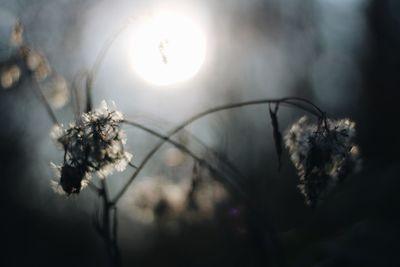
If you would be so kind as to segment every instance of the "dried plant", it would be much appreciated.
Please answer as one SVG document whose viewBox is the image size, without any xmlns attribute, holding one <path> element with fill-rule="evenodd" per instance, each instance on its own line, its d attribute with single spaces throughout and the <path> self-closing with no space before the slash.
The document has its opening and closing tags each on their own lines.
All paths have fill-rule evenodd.
<svg viewBox="0 0 400 267">
<path fill-rule="evenodd" d="M 54 140 L 64 151 L 64 160 L 63 165 L 56 167 L 61 170 L 60 185 L 67 194 L 75 193 L 79 193 L 83 185 L 87 184 L 88 179 L 94 171 L 99 177 L 104 178 L 111 174 L 113 170 L 122 171 L 126 168 L 132 156 L 131 154 L 125 151 L 126 137 L 125 133 L 121 130 L 121 123 L 123 118 L 121 113 L 109 108 L 104 100 L 98 109 L 82 114 L 80 118 L 75 122 L 70 124 L 68 129 L 58 125 L 53 128 L 51 135 Z"/>
<path fill-rule="evenodd" d="M 288 131 L 285 137 L 285 144 L 288 149 L 292 161 L 298 171 L 300 182 L 299 188 L 306 199 L 306 203 L 311 206 L 315 206 L 322 197 L 338 183 L 354 172 L 360 169 L 360 158 L 359 149 L 355 144 L 355 123 L 347 119 L 337 120 L 325 119 L 316 124 L 309 123 L 307 117 L 302 117 L 299 121 L 293 124 Z"/>
<path fill-rule="evenodd" d="M 209 109 L 192 116 L 165 134 L 160 133 L 134 121 L 125 119 L 122 113 L 107 105 L 104 100 L 96 110 L 92 106 L 92 96 L 97 71 L 114 40 L 125 27 L 119 30 L 105 45 L 99 54 L 92 69 L 81 73 L 80 78 L 86 81 L 86 104 L 84 113 L 80 108 L 79 90 L 69 92 L 68 83 L 58 73 L 53 76 L 53 85 L 48 93 L 42 91 L 41 85 L 51 74 L 51 68 L 44 55 L 25 42 L 23 36 L 24 27 L 21 22 L 17 22 L 11 36 L 11 44 L 18 50 L 8 61 L 1 64 L 1 85 L 5 90 L 17 86 L 22 77 L 30 77 L 39 98 L 54 123 L 51 136 L 59 148 L 63 150 L 64 158 L 60 165 L 53 165 L 57 173 L 58 179 L 52 183 L 55 189 L 68 195 L 77 194 L 86 186 L 95 191 L 103 204 L 101 210 L 96 211 L 93 221 L 93 225 L 105 242 L 110 261 L 110 266 L 122 266 L 118 243 L 118 235 L 117 204 L 128 190 L 135 179 L 160 148 L 167 143 L 193 159 L 194 165 L 191 183 L 182 196 L 183 206 L 188 210 L 194 211 L 203 208 L 200 199 L 211 198 L 204 192 L 204 174 L 206 169 L 209 177 L 219 181 L 214 187 L 225 185 L 224 191 L 243 199 L 248 198 L 237 178 L 240 174 L 235 166 L 225 157 L 206 147 L 207 157 L 190 149 L 185 142 L 174 141 L 172 137 L 184 130 L 185 127 L 203 117 L 220 111 L 254 105 L 263 105 L 268 107 L 279 168 L 282 166 L 283 142 L 300 177 L 299 188 L 306 199 L 306 203 L 311 206 L 316 206 L 333 187 L 360 168 L 360 159 L 359 150 L 355 142 L 355 123 L 347 119 L 336 120 L 327 117 L 321 109 L 308 100 L 297 97 L 289 97 L 273 99 L 261 99 L 224 105 Z M 140 163 L 131 162 L 132 156 L 126 149 L 126 136 L 121 128 L 123 124 L 140 129 L 160 139 L 158 143 L 147 154 Z M 161 214 L 161 210 L 168 208 L 178 210 L 183 208 L 169 198 L 168 185 L 157 181 L 153 184 L 154 192 L 149 197 L 144 191 L 136 192 L 136 206 L 146 213 L 150 206 L 154 218 L 155 213 Z M 278 111 L 281 106 L 291 106 L 313 115 L 318 123 L 311 123 L 305 116 L 292 125 L 283 138 L 280 129 Z M 134 170 L 133 174 L 114 196 L 110 195 L 106 179 L 114 170 L 123 171 L 130 165 Z M 66 127 L 59 123 L 52 109 L 65 105 L 70 94 L 76 111 L 76 119 Z M 99 177 L 100 186 L 96 186 L 90 179 L 94 176 Z M 74 81 L 73 88 L 77 89 Z"/>
</svg>

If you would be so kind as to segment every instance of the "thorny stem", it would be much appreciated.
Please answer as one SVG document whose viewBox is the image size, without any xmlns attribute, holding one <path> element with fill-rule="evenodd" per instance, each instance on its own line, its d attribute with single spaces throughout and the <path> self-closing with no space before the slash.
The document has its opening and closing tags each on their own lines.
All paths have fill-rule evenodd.
<svg viewBox="0 0 400 267">
<path fill-rule="evenodd" d="M 158 150 L 165 142 L 169 142 L 170 138 L 175 134 L 180 131 L 185 127 L 195 121 L 201 118 L 210 114 L 225 110 L 247 106 L 265 104 L 273 104 L 271 103 L 279 104 L 284 103 L 284 104 L 298 108 L 308 112 L 312 114 L 318 118 L 325 118 L 325 113 L 317 106 L 310 101 L 306 99 L 298 97 L 284 97 L 286 98 L 269 99 L 265 99 L 242 102 L 229 104 L 213 108 L 207 110 L 194 115 L 182 123 L 172 130 L 166 135 L 163 138 L 144 158 L 141 163 L 133 174 L 128 181 L 117 194 L 112 201 L 115 205 L 124 194 L 130 185 L 147 163 Z M 307 108 L 297 103 L 292 102 L 294 101 L 298 101 L 311 106 L 312 109 Z"/>
</svg>

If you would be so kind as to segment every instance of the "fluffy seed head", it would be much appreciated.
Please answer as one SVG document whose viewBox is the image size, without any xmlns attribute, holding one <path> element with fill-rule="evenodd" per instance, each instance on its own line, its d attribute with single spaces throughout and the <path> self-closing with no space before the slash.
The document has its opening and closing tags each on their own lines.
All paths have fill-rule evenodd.
<svg viewBox="0 0 400 267">
<path fill-rule="evenodd" d="M 327 119 L 317 124 L 309 123 L 307 117 L 302 117 L 299 121 L 293 124 L 287 132 L 285 138 L 285 145 L 288 149 L 291 159 L 295 166 L 300 177 L 300 181 L 299 188 L 306 199 L 306 203 L 311 206 L 315 206 L 320 199 L 339 182 L 351 174 L 360 169 L 361 163 L 359 149 L 354 143 L 355 133 L 355 123 L 347 119 L 335 120 Z"/>
<path fill-rule="evenodd" d="M 96 173 L 100 178 L 104 178 L 111 174 L 114 169 L 118 171 L 123 171 L 131 159 L 131 154 L 125 151 L 126 136 L 121 128 L 121 124 L 123 117 L 121 113 L 109 108 L 107 104 L 103 101 L 99 108 L 84 114 L 74 123 L 70 124 L 67 128 L 60 126 L 54 127 L 51 133 L 52 137 L 55 141 L 64 151 L 65 155 L 63 168 L 65 168 L 64 173 L 62 168 L 60 184 L 63 185 L 62 178 L 70 179 L 65 187 L 66 192 L 74 189 L 72 193 L 79 192 L 78 187 L 79 183 L 84 179 L 80 178 L 86 173 Z"/>
</svg>

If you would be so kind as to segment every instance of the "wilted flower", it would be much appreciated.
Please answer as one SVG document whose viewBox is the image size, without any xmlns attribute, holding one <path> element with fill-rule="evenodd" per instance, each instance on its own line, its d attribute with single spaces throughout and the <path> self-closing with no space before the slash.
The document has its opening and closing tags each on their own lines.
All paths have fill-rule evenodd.
<svg viewBox="0 0 400 267">
<path fill-rule="evenodd" d="M 289 151 L 290 157 L 296 168 L 300 177 L 300 183 L 299 188 L 306 199 L 306 203 L 311 206 L 315 206 L 322 197 L 339 182 L 360 168 L 361 161 L 358 147 L 354 144 L 355 132 L 355 123 L 348 119 L 334 120 L 328 119 L 324 120 L 318 124 L 313 124 L 309 123 L 306 117 L 302 117 L 299 121 L 293 124 L 285 136 L 285 144 Z"/>
<path fill-rule="evenodd" d="M 100 107 L 96 110 L 85 113 L 74 123 L 67 128 L 60 126 L 54 128 L 51 134 L 52 138 L 65 150 L 64 163 L 61 169 L 61 175 L 60 184 L 65 192 L 79 193 L 78 187 L 79 182 L 83 181 L 84 174 L 96 172 L 99 177 L 104 178 L 112 173 L 113 170 L 122 171 L 125 169 L 131 158 L 131 154 L 125 151 L 126 137 L 120 126 L 123 119 L 122 114 L 117 111 L 109 109 L 109 108 L 104 100 Z M 69 181 L 64 183 L 63 178 Z"/>
</svg>

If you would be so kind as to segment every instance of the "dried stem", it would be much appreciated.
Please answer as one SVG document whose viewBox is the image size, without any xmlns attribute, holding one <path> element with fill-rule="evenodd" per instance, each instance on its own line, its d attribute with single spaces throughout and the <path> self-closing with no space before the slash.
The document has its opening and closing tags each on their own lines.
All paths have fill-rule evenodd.
<svg viewBox="0 0 400 267">
<path fill-rule="evenodd" d="M 276 104 L 285 103 L 286 105 L 301 109 L 312 114 L 320 119 L 325 117 L 325 113 L 313 103 L 306 99 L 301 98 L 297 97 L 284 97 L 286 98 L 270 99 L 265 99 L 250 101 L 235 103 L 224 105 L 206 110 L 195 115 L 191 117 L 182 123 L 172 130 L 165 136 L 163 136 L 163 140 L 158 143 L 146 156 L 133 174 L 128 181 L 117 194 L 114 199 L 112 203 L 117 203 L 146 164 L 164 143 L 169 141 L 172 136 L 180 131 L 185 127 L 195 121 L 201 118 L 210 114 L 225 110 L 247 106 L 265 104 L 269 104 L 274 103 Z M 303 106 L 298 103 L 294 103 L 297 101 L 309 105 L 312 109 Z M 241 193 L 243 195 L 241 190 L 239 189 Z"/>
<path fill-rule="evenodd" d="M 145 131 L 161 139 L 160 146 L 166 142 L 171 144 L 178 149 L 192 157 L 196 161 L 208 168 L 211 172 L 215 173 L 219 177 L 224 177 L 236 190 L 242 194 L 244 194 L 240 188 L 240 187 L 235 181 L 231 179 L 209 163 L 205 160 L 197 155 L 185 146 L 181 144 L 176 142 L 168 137 L 146 127 L 134 122 L 124 120 L 123 122 L 129 125 L 136 127 Z M 134 178 L 139 174 L 141 170 L 154 153 L 158 150 L 158 145 L 156 150 L 151 150 L 154 151 L 151 155 L 146 157 L 147 159 L 143 160 L 141 164 L 137 168 L 133 174 Z M 119 198 L 118 196 L 114 199 L 113 203 L 116 204 Z"/>
<path fill-rule="evenodd" d="M 86 71 L 81 71 L 77 73 L 72 83 L 72 90 L 71 88 L 72 99 L 71 103 L 73 107 L 74 113 L 76 119 L 80 116 L 81 110 L 81 93 L 80 91 L 83 80 L 86 77 L 87 73 Z"/>
<path fill-rule="evenodd" d="M 40 84 L 36 81 L 34 77 L 31 77 L 34 90 L 36 93 L 36 95 L 41 103 L 43 104 L 47 112 L 47 113 L 55 125 L 60 125 L 53 110 L 48 102 L 41 89 Z"/>
<path fill-rule="evenodd" d="M 111 267 L 117 267 L 122 266 L 121 261 L 119 249 L 117 243 L 117 218 L 116 209 L 110 200 L 109 195 L 106 179 L 101 179 L 101 185 L 100 196 L 103 202 L 103 214 L 102 212 L 103 218 L 102 229 L 101 233 L 103 233 L 102 237 L 103 237 L 105 244 L 107 248 Z M 113 209 L 114 213 L 112 220 L 111 219 L 111 212 Z"/>
<path fill-rule="evenodd" d="M 86 110 L 87 112 L 91 110 L 92 108 L 92 92 L 95 80 L 97 76 L 98 71 L 101 66 L 104 59 L 112 45 L 117 38 L 126 28 L 129 24 L 131 20 L 129 20 L 126 22 L 118 29 L 106 40 L 97 56 L 93 65 L 89 72 L 87 73 L 86 80 Z"/>
<path fill-rule="evenodd" d="M 224 164 L 229 170 L 230 171 L 241 178 L 245 178 L 244 177 L 241 173 L 228 159 L 224 158 L 220 155 L 214 150 L 188 131 L 185 131 L 190 137 L 206 149 L 206 151 L 210 153 L 213 157 Z M 172 144 L 170 138 L 154 130 L 152 130 L 145 126 L 139 123 L 134 122 L 130 120 L 125 120 L 124 123 L 128 124 L 135 127 L 145 131 L 165 141 L 170 143 L 175 146 L 173 142 Z M 136 166 L 131 163 L 129 163 L 130 166 L 136 169 L 137 169 L 137 166 Z"/>
</svg>

